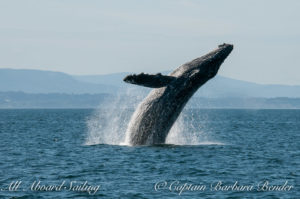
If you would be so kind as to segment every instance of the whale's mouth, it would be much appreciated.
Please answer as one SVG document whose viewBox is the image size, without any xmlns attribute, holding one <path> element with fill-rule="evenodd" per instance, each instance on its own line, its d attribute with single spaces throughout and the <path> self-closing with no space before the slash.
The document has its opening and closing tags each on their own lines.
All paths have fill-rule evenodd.
<svg viewBox="0 0 300 199">
<path fill-rule="evenodd" d="M 217 49 L 201 57 L 196 59 L 191 62 L 193 65 L 189 66 L 192 68 L 200 68 L 198 77 L 201 78 L 206 77 L 209 79 L 213 78 L 217 73 L 221 65 L 233 49 L 233 45 L 224 43 L 224 44 L 219 45 Z"/>
</svg>

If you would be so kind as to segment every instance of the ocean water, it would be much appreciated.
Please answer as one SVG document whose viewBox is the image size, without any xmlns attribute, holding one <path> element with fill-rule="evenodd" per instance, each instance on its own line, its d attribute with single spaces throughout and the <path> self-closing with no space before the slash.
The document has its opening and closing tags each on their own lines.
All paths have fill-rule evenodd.
<svg viewBox="0 0 300 199">
<path fill-rule="evenodd" d="M 154 198 L 300 198 L 300 110 L 207 110 L 193 109 L 185 110 L 172 129 L 166 145 L 133 147 L 125 145 L 124 140 L 126 127 L 133 110 L 120 110 L 117 114 L 113 111 L 101 109 L 96 110 L 88 109 L 52 109 L 0 110 L 0 198 Z"/>
</svg>

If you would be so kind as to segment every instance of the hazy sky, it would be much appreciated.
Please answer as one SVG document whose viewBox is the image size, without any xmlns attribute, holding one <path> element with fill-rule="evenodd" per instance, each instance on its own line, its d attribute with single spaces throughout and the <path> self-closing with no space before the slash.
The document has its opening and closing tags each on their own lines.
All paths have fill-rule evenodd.
<svg viewBox="0 0 300 199">
<path fill-rule="evenodd" d="M 155 72 L 171 70 L 184 63 L 202 55 L 215 48 L 223 42 L 235 44 L 235 49 L 220 69 L 219 74 L 228 77 L 260 83 L 291 84 L 300 84 L 300 0 L 294 0 L 225 0 L 110 0 L 105 1 L 94 0 L 0 0 L 0 68 L 20 68 L 50 70 L 65 72 L 71 74 L 101 74 L 119 72 Z"/>
</svg>

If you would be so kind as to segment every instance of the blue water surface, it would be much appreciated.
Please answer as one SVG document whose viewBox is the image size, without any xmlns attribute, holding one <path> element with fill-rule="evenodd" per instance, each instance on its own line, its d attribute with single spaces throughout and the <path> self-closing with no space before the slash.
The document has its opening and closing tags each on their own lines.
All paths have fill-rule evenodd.
<svg viewBox="0 0 300 199">
<path fill-rule="evenodd" d="M 296 198 L 300 198 L 299 188 L 300 180 L 300 110 L 206 110 L 194 109 L 184 110 L 186 115 L 185 119 L 191 121 L 209 135 L 211 142 L 197 145 L 174 145 L 142 146 L 134 147 L 108 144 L 86 145 L 85 142 L 88 135 L 87 121 L 95 110 L 89 109 L 19 109 L 7 110 L 0 110 L 0 198 L 148 198 Z M 52 190 L 42 190 L 51 186 L 57 188 Z M 249 187 L 238 191 L 237 187 Z"/>
</svg>

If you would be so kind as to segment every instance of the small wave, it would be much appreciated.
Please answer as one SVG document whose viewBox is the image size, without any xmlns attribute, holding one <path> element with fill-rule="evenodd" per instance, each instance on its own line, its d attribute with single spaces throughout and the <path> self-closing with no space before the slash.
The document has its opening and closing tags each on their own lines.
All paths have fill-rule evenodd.
<svg viewBox="0 0 300 199">
<path fill-rule="evenodd" d="M 196 145 L 227 145 L 227 144 L 220 142 L 208 141 L 204 141 L 206 142 L 201 142 Z"/>
<path fill-rule="evenodd" d="M 118 143 L 107 143 L 93 142 L 86 142 L 82 144 L 84 145 L 82 146 L 91 146 L 100 145 L 104 145 L 119 146 L 133 146 L 124 142 Z"/>
<path fill-rule="evenodd" d="M 205 142 L 191 143 L 186 144 L 184 143 L 185 144 L 181 143 L 174 144 L 168 143 L 164 145 L 179 146 L 198 146 L 213 145 L 221 145 L 219 146 L 227 145 L 226 143 L 211 141 L 203 141 Z"/>
</svg>

